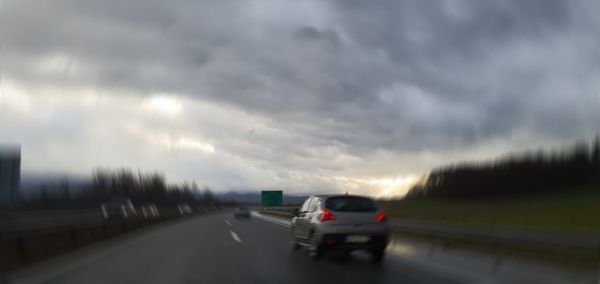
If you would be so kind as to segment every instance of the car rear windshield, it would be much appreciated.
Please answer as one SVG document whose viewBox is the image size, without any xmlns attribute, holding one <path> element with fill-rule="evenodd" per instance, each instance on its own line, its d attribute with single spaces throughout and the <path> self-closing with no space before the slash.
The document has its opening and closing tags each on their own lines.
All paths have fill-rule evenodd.
<svg viewBox="0 0 600 284">
<path fill-rule="evenodd" d="M 367 198 L 359 197 L 343 196 L 338 197 L 332 197 L 327 199 L 325 203 L 325 208 L 335 211 L 344 212 L 373 212 L 378 210 L 373 200 Z"/>
</svg>

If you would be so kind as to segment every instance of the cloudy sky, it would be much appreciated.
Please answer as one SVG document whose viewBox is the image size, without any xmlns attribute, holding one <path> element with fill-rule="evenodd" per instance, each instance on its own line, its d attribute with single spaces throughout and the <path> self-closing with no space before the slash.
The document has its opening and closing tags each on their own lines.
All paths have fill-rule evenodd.
<svg viewBox="0 0 600 284">
<path fill-rule="evenodd" d="M 24 171 L 46 171 L 88 174 L 96 167 L 124 167 L 163 171 L 170 181 L 195 180 L 218 191 L 277 188 L 296 193 L 349 191 L 377 196 L 403 195 L 407 185 L 437 166 L 457 161 L 485 159 L 513 151 L 569 144 L 578 139 L 590 139 L 600 130 L 600 1 L 460 1 L 264 0 L 215 0 L 193 1 L 126 0 L 122 1 L 90 0 L 52 1 L 4 0 L 0 1 L 0 143 L 21 143 Z"/>
</svg>

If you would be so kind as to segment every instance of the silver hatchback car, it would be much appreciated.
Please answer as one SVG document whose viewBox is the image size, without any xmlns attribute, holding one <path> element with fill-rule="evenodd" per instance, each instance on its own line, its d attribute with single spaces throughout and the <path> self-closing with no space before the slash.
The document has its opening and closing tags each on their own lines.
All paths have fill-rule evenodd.
<svg viewBox="0 0 600 284">
<path fill-rule="evenodd" d="M 347 254 L 355 250 L 364 250 L 370 252 L 374 262 L 380 262 L 383 258 L 385 249 L 388 245 L 390 232 L 384 213 L 378 209 L 374 201 L 367 197 L 347 195 L 315 195 L 308 198 L 300 209 L 295 209 L 291 227 L 291 241 L 293 249 L 298 249 L 302 246 L 309 248 L 309 255 L 316 259 L 321 257 L 326 251 L 335 250 Z"/>
</svg>

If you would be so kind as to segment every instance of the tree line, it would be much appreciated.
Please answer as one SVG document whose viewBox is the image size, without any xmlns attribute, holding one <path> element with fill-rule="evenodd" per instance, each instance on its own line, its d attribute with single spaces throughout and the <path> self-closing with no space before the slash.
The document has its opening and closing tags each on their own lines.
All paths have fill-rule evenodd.
<svg viewBox="0 0 600 284">
<path fill-rule="evenodd" d="M 221 202 L 218 199 L 208 187 L 201 188 L 194 182 L 185 182 L 178 184 L 167 184 L 164 175 L 158 172 L 144 173 L 124 168 L 120 169 L 98 169 L 94 171 L 90 182 L 74 189 L 66 180 L 50 185 L 44 185 L 38 189 L 36 194 L 26 200 L 23 200 L 21 208 L 28 210 L 80 209 L 95 208 L 115 197 L 122 198 L 129 198 L 135 206 L 141 206 L 147 204 L 154 204 L 159 207 L 173 207 L 180 203 L 187 203 L 191 206 L 219 206 Z"/>
<path fill-rule="evenodd" d="M 592 143 L 580 142 L 571 147 L 558 151 L 548 151 L 540 150 L 511 155 L 494 161 L 479 163 L 465 163 L 446 166 L 435 169 L 421 182 L 413 186 L 405 198 L 418 198 L 465 199 L 508 198 L 537 193 L 574 191 L 588 186 L 600 190 L 600 135 Z"/>
</svg>

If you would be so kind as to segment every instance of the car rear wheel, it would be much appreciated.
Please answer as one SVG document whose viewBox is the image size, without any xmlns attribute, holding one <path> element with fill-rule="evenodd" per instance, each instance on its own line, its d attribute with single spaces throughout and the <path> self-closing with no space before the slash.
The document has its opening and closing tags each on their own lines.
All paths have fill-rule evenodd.
<svg viewBox="0 0 600 284">
<path fill-rule="evenodd" d="M 314 235 L 313 233 L 310 239 L 309 253 L 309 257 L 316 260 L 321 258 L 322 257 L 324 253 L 324 249 L 323 248 L 318 242 L 318 241 Z"/>
<path fill-rule="evenodd" d="M 381 250 L 375 250 L 371 251 L 371 262 L 375 263 L 379 263 L 384 259 L 385 255 L 385 251 L 380 249 Z"/>
<path fill-rule="evenodd" d="M 296 239 L 295 228 L 292 226 L 290 229 L 290 239 L 291 239 L 290 243 L 291 249 L 295 251 L 299 249 L 300 247 L 300 245 Z"/>
<path fill-rule="evenodd" d="M 290 242 L 292 250 L 296 251 L 300 249 L 300 246 L 297 241 L 293 238 L 292 238 L 291 242 Z"/>
<path fill-rule="evenodd" d="M 341 251 L 339 254 L 341 260 L 346 260 L 350 259 L 351 255 L 351 252 L 353 251 L 347 250 L 343 250 L 345 251 Z"/>
</svg>

